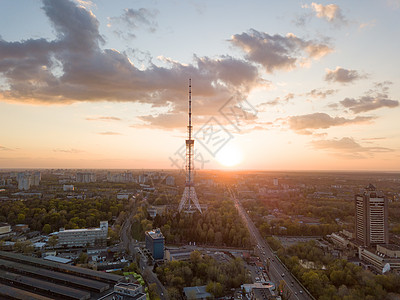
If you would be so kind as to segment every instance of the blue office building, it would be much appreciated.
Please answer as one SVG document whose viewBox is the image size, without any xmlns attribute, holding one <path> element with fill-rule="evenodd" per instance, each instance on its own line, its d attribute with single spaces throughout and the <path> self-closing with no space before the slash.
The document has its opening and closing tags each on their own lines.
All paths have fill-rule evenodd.
<svg viewBox="0 0 400 300">
<path fill-rule="evenodd" d="M 164 237 L 161 232 L 159 228 L 149 231 L 145 232 L 145 237 L 146 247 L 152 255 L 155 261 L 156 260 L 163 259 L 164 257 Z"/>
</svg>

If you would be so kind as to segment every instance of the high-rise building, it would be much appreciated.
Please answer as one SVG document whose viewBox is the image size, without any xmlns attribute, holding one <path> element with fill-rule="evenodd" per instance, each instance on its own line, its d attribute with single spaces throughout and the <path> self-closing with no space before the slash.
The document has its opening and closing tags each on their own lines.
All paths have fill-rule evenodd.
<svg viewBox="0 0 400 300">
<path fill-rule="evenodd" d="M 175 178 L 172 176 L 167 176 L 166 179 L 166 185 L 170 186 L 174 186 L 175 184 Z"/>
<path fill-rule="evenodd" d="M 164 237 L 159 228 L 153 230 L 145 232 L 145 239 L 146 247 L 149 251 L 155 260 L 162 259 L 164 258 Z"/>
<path fill-rule="evenodd" d="M 39 186 L 41 179 L 41 173 L 38 171 L 33 173 L 29 172 L 21 172 L 17 174 L 18 189 L 21 190 L 29 190 L 31 186 Z"/>
<path fill-rule="evenodd" d="M 133 182 L 133 175 L 131 172 L 127 172 L 121 173 L 113 174 L 110 172 L 108 172 L 107 175 L 107 181 L 110 182 L 121 182 L 119 183 Z"/>
<path fill-rule="evenodd" d="M 381 191 L 377 191 L 375 187 L 370 183 L 365 189 L 363 193 L 355 195 L 355 239 L 364 246 L 367 246 L 381 244 L 389 244 L 388 227 L 388 204 L 387 199 Z"/>
<path fill-rule="evenodd" d="M 85 183 L 97 182 L 96 181 L 96 175 L 92 172 L 77 172 L 76 175 L 76 182 Z"/>
<path fill-rule="evenodd" d="M 31 184 L 30 175 L 23 173 L 18 173 L 17 177 L 18 187 L 19 190 L 29 190 Z"/>
<path fill-rule="evenodd" d="M 39 186 L 41 179 L 41 172 L 39 171 L 37 171 L 31 175 L 32 177 L 32 185 L 37 186 Z"/>
</svg>

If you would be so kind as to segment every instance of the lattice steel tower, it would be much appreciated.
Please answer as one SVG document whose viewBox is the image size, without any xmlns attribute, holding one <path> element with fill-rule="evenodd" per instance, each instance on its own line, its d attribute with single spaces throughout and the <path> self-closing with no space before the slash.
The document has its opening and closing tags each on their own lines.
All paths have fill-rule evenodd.
<svg viewBox="0 0 400 300">
<path fill-rule="evenodd" d="M 179 206 L 179 213 L 183 210 L 187 213 L 194 213 L 197 208 L 201 212 L 201 208 L 195 191 L 193 178 L 194 176 L 194 140 L 192 139 L 191 108 L 191 79 L 189 79 L 189 102 L 188 119 L 189 123 L 188 128 L 188 138 L 186 141 L 186 167 L 185 165 L 186 177 L 185 187 Z"/>
</svg>

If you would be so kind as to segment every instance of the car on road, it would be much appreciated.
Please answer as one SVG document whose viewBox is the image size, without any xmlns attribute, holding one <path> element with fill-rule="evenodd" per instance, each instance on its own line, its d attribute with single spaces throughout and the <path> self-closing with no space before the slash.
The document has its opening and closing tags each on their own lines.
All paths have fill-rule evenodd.
<svg viewBox="0 0 400 300">
<path fill-rule="evenodd" d="M 300 294 L 304 293 L 302 292 L 304 291 L 300 290 Z"/>
<path fill-rule="evenodd" d="M 282 277 L 286 276 L 284 275 L 286 274 L 282 273 Z"/>
</svg>

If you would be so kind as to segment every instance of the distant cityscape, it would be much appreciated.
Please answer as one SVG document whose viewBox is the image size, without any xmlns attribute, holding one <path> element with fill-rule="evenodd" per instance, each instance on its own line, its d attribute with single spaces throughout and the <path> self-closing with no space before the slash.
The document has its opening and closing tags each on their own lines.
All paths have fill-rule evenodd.
<svg viewBox="0 0 400 300">
<path fill-rule="evenodd" d="M 185 185 L 185 174 L 176 170 L 61 170 L 3 170 L 0 174 L 0 247 L 0 274 L 2 295 L 26 295 L 35 294 L 49 298 L 76 293 L 78 299 L 112 299 L 118 295 L 127 299 L 143 299 L 147 296 L 153 299 L 198 299 L 226 297 L 236 299 L 306 299 L 319 298 L 324 292 L 317 289 L 306 279 L 307 272 L 330 272 L 330 284 L 335 288 L 334 273 L 325 265 L 344 261 L 360 269 L 351 272 L 368 272 L 372 275 L 400 276 L 400 179 L 397 173 L 261 172 L 241 172 L 201 171 L 196 174 L 196 184 L 201 211 L 178 211 Z M 235 283 L 216 277 L 212 279 L 196 273 L 196 265 L 202 261 L 205 267 L 209 262 L 218 270 L 241 261 L 236 275 L 241 275 Z M 168 278 L 168 273 L 178 262 L 192 276 L 189 283 L 177 275 Z M 96 291 L 91 288 L 75 284 L 81 277 L 103 287 Z M 97 277 L 98 272 L 113 275 L 112 279 Z M 74 273 L 65 281 L 61 280 L 73 266 Z M 299 275 L 294 268 L 294 258 L 303 271 Z M 316 256 L 304 255 L 305 248 Z M 46 276 L 46 270 L 51 270 L 54 274 Z M 21 275 L 26 282 L 17 281 Z M 386 295 L 394 292 L 387 288 Z M 89 276 L 85 270 L 92 270 Z"/>
</svg>

